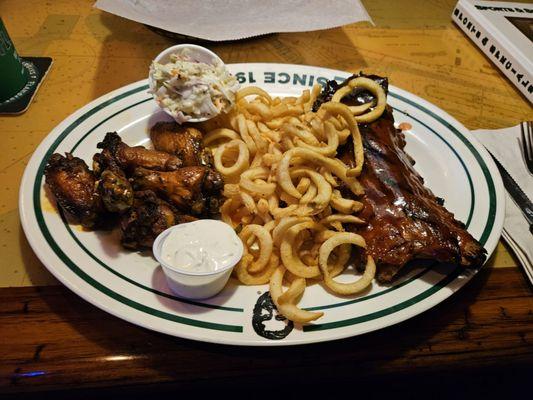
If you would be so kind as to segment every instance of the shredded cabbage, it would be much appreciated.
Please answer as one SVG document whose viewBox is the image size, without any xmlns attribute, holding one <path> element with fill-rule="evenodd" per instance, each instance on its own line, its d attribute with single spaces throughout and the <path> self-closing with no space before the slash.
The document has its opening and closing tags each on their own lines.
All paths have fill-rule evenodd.
<svg viewBox="0 0 533 400">
<path fill-rule="evenodd" d="M 187 52 L 171 54 L 170 58 L 171 62 L 164 64 L 153 62 L 150 68 L 150 74 L 156 86 L 151 91 L 159 105 L 169 111 L 178 123 L 182 123 L 194 118 L 211 118 L 222 112 L 226 112 L 233 106 L 235 99 L 235 93 L 239 90 L 239 85 L 235 77 L 229 73 L 225 65 L 218 61 L 213 65 L 208 64 L 194 60 Z"/>
</svg>

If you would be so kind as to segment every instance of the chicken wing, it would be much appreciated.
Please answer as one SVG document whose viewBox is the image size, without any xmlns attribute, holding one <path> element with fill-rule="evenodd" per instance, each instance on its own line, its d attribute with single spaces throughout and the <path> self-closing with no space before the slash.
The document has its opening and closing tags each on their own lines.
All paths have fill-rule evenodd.
<svg viewBox="0 0 533 400">
<path fill-rule="evenodd" d="M 159 122 L 150 129 L 150 137 L 155 149 L 177 155 L 183 162 L 183 167 L 192 166 L 212 166 L 212 157 L 211 152 L 207 149 L 202 148 L 202 133 L 196 129 L 185 125 L 181 126 L 174 122 Z"/>
<path fill-rule="evenodd" d="M 133 177 L 133 183 L 135 190 L 152 190 L 166 198 L 181 210 L 195 214 L 195 215 L 210 216 L 218 212 L 218 200 L 223 184 L 222 178 L 218 172 L 210 168 L 201 166 L 195 167 L 187 167 L 181 168 L 175 171 L 168 172 L 154 171 L 143 168 L 136 168 Z"/>
<path fill-rule="evenodd" d="M 190 222 L 197 219 L 187 215 L 180 215 L 171 205 L 157 197 L 153 191 L 147 190 L 135 192 L 134 206 L 122 217 L 121 223 L 122 237 L 122 242 L 123 246 L 130 249 L 139 250 L 146 248 L 151 248 L 155 239 L 161 232 L 174 225 L 185 222 Z"/>
<path fill-rule="evenodd" d="M 108 149 L 104 149 L 101 153 L 93 155 L 93 171 L 98 178 L 97 189 L 101 197 L 103 203 L 106 209 L 111 212 L 123 212 L 128 209 L 133 205 L 134 194 L 131 185 L 124 172 L 118 165 L 110 153 Z"/>
<path fill-rule="evenodd" d="M 97 144 L 98 148 L 108 151 L 116 161 L 119 167 L 126 171 L 132 171 L 137 167 L 142 167 L 155 170 L 168 171 L 176 170 L 183 164 L 181 159 L 175 155 L 170 154 L 162 151 L 152 150 L 146 148 L 142 146 L 131 147 L 124 143 L 116 132 L 108 132 L 103 141 Z"/>
<path fill-rule="evenodd" d="M 45 179 L 46 183 L 54 195 L 60 207 L 78 220 L 85 227 L 92 228 L 99 223 L 99 217 L 103 211 L 102 202 L 96 190 L 96 179 L 93 173 L 89 169 L 85 162 L 69 153 L 65 153 L 65 156 L 56 153 L 51 156 L 45 169 Z"/>
</svg>

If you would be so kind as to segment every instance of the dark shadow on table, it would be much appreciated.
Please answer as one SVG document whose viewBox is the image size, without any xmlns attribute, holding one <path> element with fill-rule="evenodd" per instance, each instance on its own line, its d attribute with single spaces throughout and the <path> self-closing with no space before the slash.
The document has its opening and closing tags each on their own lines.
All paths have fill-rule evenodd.
<svg viewBox="0 0 533 400">
<path fill-rule="evenodd" d="M 20 225 L 18 243 L 20 249 L 20 253 L 22 257 L 22 261 L 25 267 L 24 269 L 28 277 L 31 284 L 42 284 L 43 280 L 42 274 L 51 274 L 37 256 L 29 243 L 20 221 L 19 224 Z M 44 192 L 44 196 L 42 208 L 44 212 L 59 212 L 54 198 L 50 190 L 47 187 Z M 47 281 L 51 281 L 49 278 Z"/>
<path fill-rule="evenodd" d="M 21 226 L 19 236 L 19 241 L 20 253 L 22 257 L 22 261 L 25 266 L 25 271 L 29 278 L 30 282 L 42 282 L 41 273 L 50 274 L 46 267 L 41 262 L 32 249 Z M 38 275 L 36 272 L 37 269 L 42 270 Z"/>
</svg>

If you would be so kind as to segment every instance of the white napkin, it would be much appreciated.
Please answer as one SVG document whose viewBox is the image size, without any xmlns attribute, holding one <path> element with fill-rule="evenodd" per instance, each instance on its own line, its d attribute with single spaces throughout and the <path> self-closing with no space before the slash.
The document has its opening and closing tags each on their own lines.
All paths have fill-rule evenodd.
<svg viewBox="0 0 533 400">
<path fill-rule="evenodd" d="M 529 198 L 533 200 L 533 175 L 530 174 L 525 164 L 520 147 L 520 125 L 509 128 L 494 130 L 479 130 L 471 131 L 474 135 L 494 156 L 503 166 Z M 521 211 L 506 191 L 506 211 L 504 223 L 503 237 L 516 254 L 531 282 L 533 283 L 533 235 L 529 230 L 529 226 Z"/>
<path fill-rule="evenodd" d="M 337 0 L 333 1 L 313 0 L 150 0 L 97 0 L 95 7 L 128 19 L 176 33 L 212 41 L 235 40 L 269 33 L 309 31 L 331 28 L 360 21 L 372 21 L 360 0 Z"/>
</svg>

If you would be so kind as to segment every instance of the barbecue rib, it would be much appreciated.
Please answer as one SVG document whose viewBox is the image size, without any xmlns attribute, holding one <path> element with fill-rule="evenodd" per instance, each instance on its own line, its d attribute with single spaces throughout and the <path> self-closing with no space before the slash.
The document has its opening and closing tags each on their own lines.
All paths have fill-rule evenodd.
<svg viewBox="0 0 533 400">
<path fill-rule="evenodd" d="M 416 259 L 427 259 L 456 264 L 466 267 L 480 267 L 486 258 L 486 250 L 466 230 L 464 224 L 454 219 L 454 215 L 443 207 L 443 200 L 434 196 L 432 192 L 424 186 L 424 179 L 413 169 L 414 161 L 404 150 L 406 142 L 404 134 L 395 127 L 391 108 L 387 107 L 383 115 L 373 123 L 366 125 L 360 125 L 365 155 L 365 162 L 362 173 L 359 178 L 366 192 L 363 198 L 364 207 L 359 216 L 368 222 L 366 226 L 356 228 L 356 232 L 363 236 L 367 245 L 367 251 L 375 260 L 378 270 L 377 279 L 382 282 L 390 282 L 400 270 L 410 261 Z M 340 150 L 338 157 L 348 164 L 354 165 L 353 147 L 348 143 Z M 348 97 L 347 104 L 356 105 L 373 100 L 363 90 Z M 340 86 L 330 82 L 316 106 L 329 99 Z M 370 76 L 375 80 L 387 90 L 387 81 L 383 78 Z"/>
</svg>

